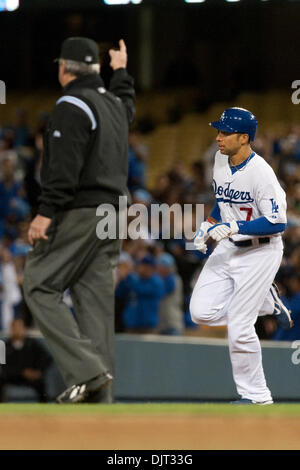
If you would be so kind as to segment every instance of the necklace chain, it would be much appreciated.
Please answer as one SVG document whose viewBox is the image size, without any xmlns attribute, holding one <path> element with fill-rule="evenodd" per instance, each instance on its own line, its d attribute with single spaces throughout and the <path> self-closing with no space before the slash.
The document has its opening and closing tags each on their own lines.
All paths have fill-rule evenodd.
<svg viewBox="0 0 300 470">
<path fill-rule="evenodd" d="M 231 164 L 230 157 L 229 158 L 229 162 L 230 166 L 234 167 L 236 171 L 243 171 L 245 168 L 248 162 L 249 161 L 252 154 L 253 153 L 251 153 L 246 160 L 245 165 L 241 168 L 237 168 L 237 166 L 233 164 Z M 243 161 L 242 163 L 244 163 Z"/>
</svg>

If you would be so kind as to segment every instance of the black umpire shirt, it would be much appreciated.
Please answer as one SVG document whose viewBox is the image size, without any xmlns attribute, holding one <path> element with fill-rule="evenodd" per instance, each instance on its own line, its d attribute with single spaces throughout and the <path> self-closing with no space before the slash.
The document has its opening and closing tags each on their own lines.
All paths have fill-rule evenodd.
<svg viewBox="0 0 300 470">
<path fill-rule="evenodd" d="M 118 69 L 114 73 L 110 82 L 109 90 L 105 90 L 103 81 L 98 74 L 83 76 L 71 81 L 64 89 L 64 93 L 58 101 L 49 121 L 44 140 L 44 148 L 41 175 L 41 183 L 42 189 L 38 214 L 51 218 L 59 211 L 83 207 L 95 207 L 102 203 L 118 204 L 120 195 L 127 195 L 128 160 L 128 135 L 129 125 L 133 121 L 135 110 L 135 94 L 133 86 L 133 80 L 124 69 Z"/>
</svg>

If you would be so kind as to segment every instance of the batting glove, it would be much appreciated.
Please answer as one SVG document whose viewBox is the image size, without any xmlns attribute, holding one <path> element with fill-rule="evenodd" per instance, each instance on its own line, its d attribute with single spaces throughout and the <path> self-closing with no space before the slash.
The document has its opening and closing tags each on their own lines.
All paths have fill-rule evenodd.
<svg viewBox="0 0 300 470">
<path fill-rule="evenodd" d="M 201 224 L 199 229 L 196 234 L 193 241 L 196 248 L 198 250 L 205 254 L 206 254 L 207 248 L 206 242 L 209 237 L 208 233 L 208 229 L 214 225 L 207 221 L 206 221 Z"/>
<path fill-rule="evenodd" d="M 207 232 L 208 235 L 218 242 L 223 239 L 225 238 L 229 238 L 230 236 L 238 233 L 239 229 L 238 225 L 236 221 L 232 221 L 229 223 L 223 223 L 217 224 L 209 228 Z"/>
</svg>

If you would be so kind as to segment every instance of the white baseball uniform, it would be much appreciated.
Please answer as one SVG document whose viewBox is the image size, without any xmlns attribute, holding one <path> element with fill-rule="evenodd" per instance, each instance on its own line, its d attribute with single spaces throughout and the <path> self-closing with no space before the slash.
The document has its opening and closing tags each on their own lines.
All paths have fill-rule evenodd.
<svg viewBox="0 0 300 470">
<path fill-rule="evenodd" d="M 254 236 L 236 234 L 232 238 L 235 242 L 252 239 L 252 245 L 248 247 L 238 247 L 228 239 L 221 240 L 206 263 L 195 286 L 190 303 L 190 312 L 194 322 L 213 326 L 227 325 L 230 355 L 235 383 L 240 396 L 258 402 L 271 401 L 271 393 L 267 386 L 263 370 L 260 344 L 254 326 L 258 315 L 272 314 L 274 310 L 274 302 L 269 290 L 281 263 L 283 251 L 283 245 L 280 233 L 267 236 L 270 242 L 260 244 L 258 240 L 266 235 Z M 250 221 L 264 216 L 273 224 L 286 223 L 286 198 L 273 170 L 263 158 L 256 154 L 239 170 L 232 174 L 228 161 L 228 157 L 217 151 L 215 160 L 213 185 L 221 216 L 222 222 L 229 222 L 233 220 L 245 220 Z"/>
</svg>

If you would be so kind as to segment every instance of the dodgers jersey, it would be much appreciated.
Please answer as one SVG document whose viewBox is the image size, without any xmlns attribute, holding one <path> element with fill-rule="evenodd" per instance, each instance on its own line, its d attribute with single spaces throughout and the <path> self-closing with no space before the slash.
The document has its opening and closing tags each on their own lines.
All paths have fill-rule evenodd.
<svg viewBox="0 0 300 470">
<path fill-rule="evenodd" d="M 286 212 L 287 206 L 285 193 L 280 185 L 274 172 L 270 165 L 261 157 L 255 153 L 253 157 L 240 169 L 233 174 L 230 167 L 228 156 L 222 154 L 219 150 L 216 154 L 213 175 L 213 185 L 214 191 L 219 208 L 222 222 L 230 222 L 233 220 L 251 221 L 260 217 L 264 216 L 272 223 L 287 223 Z M 257 237 L 237 234 L 232 237 L 234 241 L 244 240 Z M 280 236 L 280 232 L 268 237 L 273 237 Z"/>
</svg>

